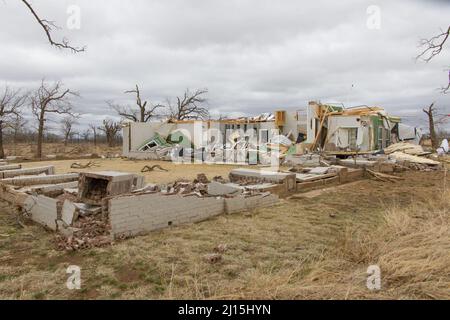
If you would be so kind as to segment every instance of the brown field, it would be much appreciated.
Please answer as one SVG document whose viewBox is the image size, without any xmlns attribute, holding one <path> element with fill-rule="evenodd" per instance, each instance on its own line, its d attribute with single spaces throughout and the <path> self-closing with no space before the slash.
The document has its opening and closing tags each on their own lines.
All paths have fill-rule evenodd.
<svg viewBox="0 0 450 320">
<path fill-rule="evenodd" d="M 171 228 L 116 243 L 109 247 L 72 252 L 57 251 L 53 242 L 54 235 L 37 225 L 27 224 L 24 229 L 18 225 L 10 208 L 3 204 L 0 214 L 0 299 L 56 299 L 60 298 L 81 299 L 214 299 L 218 298 L 241 299 L 410 299 L 450 299 L 450 241 L 449 194 L 450 177 L 443 171 L 433 172 L 404 172 L 405 180 L 394 183 L 364 180 L 320 192 L 312 192 L 294 200 L 283 200 L 278 206 L 229 215 L 224 215 L 199 223 Z M 168 162 L 134 161 L 119 159 L 100 159 L 95 170 L 116 170 L 138 172 L 146 164 L 159 164 L 170 171 L 145 173 L 147 182 L 164 183 L 180 178 L 192 179 L 201 171 L 211 178 L 217 175 L 227 176 L 231 166 L 209 165 L 176 165 Z M 381 290 L 374 292 L 366 289 L 367 267 L 375 263 L 381 267 Z M 81 266 L 81 290 L 68 290 L 66 268 L 70 265 Z M 69 166 L 74 160 L 34 162 L 23 163 L 25 167 L 54 163 L 58 173 L 73 171 Z M 220 262 L 212 264 L 205 259 L 219 244 L 226 244 L 227 248 Z"/>
<path fill-rule="evenodd" d="M 121 154 L 122 146 L 108 147 L 105 143 L 100 143 L 96 146 L 92 143 L 85 143 L 83 142 L 78 144 L 69 144 L 65 147 L 63 143 L 44 143 L 42 152 L 44 157 L 47 155 L 55 155 L 61 158 L 67 158 L 79 156 L 83 154 L 96 154 L 100 155 L 115 154 Z M 7 156 L 21 156 L 30 159 L 34 159 L 36 152 L 36 143 L 19 143 L 15 145 L 11 144 L 5 145 L 4 149 Z"/>
</svg>

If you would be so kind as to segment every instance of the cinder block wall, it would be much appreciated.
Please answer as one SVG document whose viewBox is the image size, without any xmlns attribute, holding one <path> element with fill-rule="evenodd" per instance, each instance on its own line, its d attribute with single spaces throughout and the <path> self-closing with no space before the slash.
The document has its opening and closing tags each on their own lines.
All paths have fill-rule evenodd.
<svg viewBox="0 0 450 320">
<path fill-rule="evenodd" d="M 223 199 L 209 198 L 199 198 L 194 196 L 184 197 L 177 195 L 163 195 L 159 193 L 157 194 L 150 194 L 126 196 L 110 199 L 108 205 L 109 217 L 113 235 L 134 235 L 151 231 L 167 227 L 171 225 L 176 225 L 204 220 L 210 217 L 224 213 L 224 203 Z"/>
<path fill-rule="evenodd" d="M 246 198 L 239 196 L 231 198 L 224 198 L 225 204 L 225 210 L 227 214 L 229 214 L 247 210 L 261 207 L 265 207 L 270 206 L 276 204 L 279 200 L 278 196 L 274 194 L 264 196 L 258 195 Z"/>
<path fill-rule="evenodd" d="M 233 198 L 217 198 L 213 197 L 199 198 L 194 196 L 184 197 L 180 195 L 164 195 L 157 193 L 150 194 L 122 196 L 110 199 L 108 203 L 109 218 L 111 226 L 111 231 L 114 236 L 126 235 L 126 236 L 146 233 L 155 230 L 165 228 L 172 225 L 179 225 L 185 223 L 191 223 L 201 221 L 220 214 L 227 213 L 233 213 L 253 208 L 263 207 L 273 205 L 279 201 L 278 196 L 272 194 L 264 196 L 259 195 L 247 198 L 241 196 Z"/>
</svg>

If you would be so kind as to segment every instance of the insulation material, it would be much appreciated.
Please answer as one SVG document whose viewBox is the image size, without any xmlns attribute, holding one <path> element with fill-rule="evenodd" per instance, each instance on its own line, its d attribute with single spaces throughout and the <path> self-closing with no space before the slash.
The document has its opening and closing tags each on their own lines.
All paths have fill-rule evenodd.
<svg viewBox="0 0 450 320">
<path fill-rule="evenodd" d="M 404 142 L 400 142 L 400 143 L 393 144 L 383 150 L 385 154 L 390 154 L 399 151 L 407 154 L 416 155 L 426 154 L 421 146 L 419 145 Z"/>
<path fill-rule="evenodd" d="M 390 155 L 391 157 L 399 161 L 407 161 L 420 164 L 433 165 L 440 165 L 440 162 L 429 159 L 422 157 L 411 155 L 401 152 L 398 151 L 391 154 Z"/>
</svg>

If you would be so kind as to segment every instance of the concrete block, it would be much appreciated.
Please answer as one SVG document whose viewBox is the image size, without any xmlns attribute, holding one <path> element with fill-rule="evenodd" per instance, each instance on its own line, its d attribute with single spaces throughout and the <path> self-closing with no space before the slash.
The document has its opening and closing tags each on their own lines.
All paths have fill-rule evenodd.
<svg viewBox="0 0 450 320">
<path fill-rule="evenodd" d="M 70 200 L 65 200 L 62 207 L 61 216 L 61 220 L 69 226 L 74 222 L 74 219 L 76 215 L 76 209 L 77 209 L 73 202 L 69 201 Z"/>
<path fill-rule="evenodd" d="M 246 198 L 243 196 L 239 196 L 231 198 L 225 198 L 225 212 L 228 214 L 244 211 L 256 208 L 264 207 L 273 205 L 278 203 L 279 199 L 277 195 L 271 194 L 266 195 L 257 195 L 250 197 Z"/>
<path fill-rule="evenodd" d="M 78 183 L 77 181 L 72 181 L 70 182 L 51 185 L 39 186 L 37 186 L 29 188 L 30 191 L 39 194 L 47 195 L 51 195 L 60 193 L 64 192 L 65 189 L 69 188 L 73 188 L 77 187 Z"/>
<path fill-rule="evenodd" d="M 5 163 L 6 164 L 1 164 L 0 162 L 0 171 L 15 170 L 20 169 L 23 167 L 19 164 L 12 164 L 8 165 Z"/>
<path fill-rule="evenodd" d="M 154 230 L 169 226 L 200 221 L 224 212 L 224 203 L 223 199 L 190 197 L 183 197 L 179 195 L 163 195 L 159 193 L 157 194 L 147 194 L 127 196 L 120 196 L 108 200 L 109 219 L 112 227 L 112 234 L 117 235 L 125 233 L 131 235 Z"/>
<path fill-rule="evenodd" d="M 24 207 L 31 215 L 31 219 L 36 222 L 49 228 L 52 230 L 56 231 L 57 227 L 56 221 L 57 219 L 57 200 L 44 196 L 40 195 L 38 196 L 29 196 L 26 201 Z"/>
<path fill-rule="evenodd" d="M 213 181 L 209 183 L 207 187 L 207 191 L 209 195 L 218 196 L 226 195 L 236 193 L 242 192 L 242 188 L 239 188 L 241 187 L 230 184 L 225 184 L 214 181 Z"/>
<path fill-rule="evenodd" d="M 1 171 L 1 168 L 0 171 L 0 178 L 3 179 L 15 177 L 19 176 L 34 175 L 44 174 L 49 175 L 53 175 L 55 172 L 55 167 L 51 165 L 52 166 L 47 166 L 31 168 L 27 168 L 21 169 L 11 170 Z"/>
<path fill-rule="evenodd" d="M 292 154 L 294 155 L 287 155 L 285 159 L 285 164 L 290 165 L 298 165 L 305 166 L 310 167 L 308 166 L 315 167 L 320 166 L 320 155 L 313 154 L 307 155 L 309 154 L 303 155 L 298 155 Z"/>
<path fill-rule="evenodd" d="M 314 167 L 310 169 L 308 173 L 313 174 L 324 174 L 329 173 L 327 172 L 331 169 L 328 167 Z"/>
<path fill-rule="evenodd" d="M 144 182 L 134 174 L 115 171 L 99 171 L 97 172 L 84 172 L 80 174 L 79 185 L 78 184 L 79 194 L 78 196 L 80 201 L 86 203 L 94 205 L 100 205 L 103 198 L 113 196 L 130 193 L 136 185 L 141 188 Z"/>
<path fill-rule="evenodd" d="M 4 179 L 0 180 L 1 183 L 13 185 L 18 186 L 39 185 L 48 184 L 55 184 L 68 182 L 78 180 L 79 173 L 71 173 L 67 174 L 56 175 L 34 176 L 16 177 Z"/>
</svg>

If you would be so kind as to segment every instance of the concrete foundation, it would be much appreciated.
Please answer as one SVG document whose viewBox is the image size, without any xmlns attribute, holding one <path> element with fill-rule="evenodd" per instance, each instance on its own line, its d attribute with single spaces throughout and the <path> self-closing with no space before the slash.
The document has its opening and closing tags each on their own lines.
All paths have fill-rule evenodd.
<svg viewBox="0 0 450 320">
<path fill-rule="evenodd" d="M 49 184 L 55 184 L 68 182 L 78 180 L 79 174 L 77 173 L 72 173 L 68 174 L 54 175 L 40 176 L 18 177 L 3 179 L 1 179 L 0 182 L 1 183 L 18 186 L 38 185 Z"/>
<path fill-rule="evenodd" d="M 296 177 L 295 173 L 284 173 L 272 171 L 264 170 L 255 170 L 249 169 L 239 168 L 231 170 L 229 177 L 231 182 L 246 182 L 259 183 L 270 182 L 284 185 L 285 191 L 288 192 L 294 192 L 297 190 L 296 183 Z"/>
<path fill-rule="evenodd" d="M 49 175 L 53 175 L 55 172 L 55 167 L 53 166 L 45 166 L 41 167 L 30 168 L 11 170 L 1 171 L 2 169 L 0 168 L 0 179 L 10 178 L 19 176 L 34 175 L 44 174 Z"/>
</svg>

